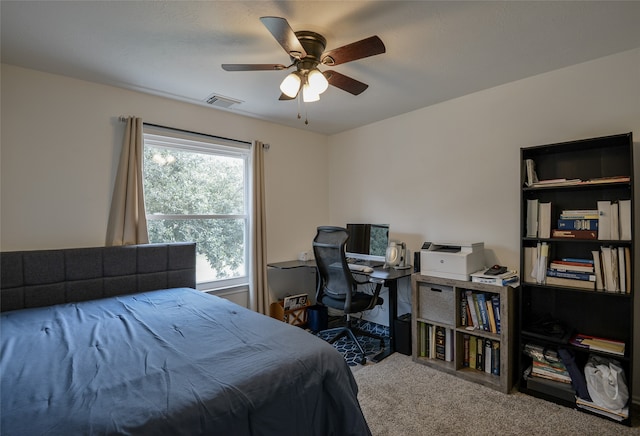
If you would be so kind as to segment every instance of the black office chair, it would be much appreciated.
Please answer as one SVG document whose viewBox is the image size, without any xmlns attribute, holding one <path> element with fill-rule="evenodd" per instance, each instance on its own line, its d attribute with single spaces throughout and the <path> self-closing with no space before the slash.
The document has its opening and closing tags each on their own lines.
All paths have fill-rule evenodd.
<svg viewBox="0 0 640 436">
<path fill-rule="evenodd" d="M 347 335 L 357 346 L 362 356 L 360 360 L 362 364 L 366 363 L 366 357 L 364 349 L 357 339 L 356 335 L 369 337 L 380 340 L 382 349 L 385 341 L 382 337 L 360 329 L 352 325 L 350 315 L 372 309 L 377 305 L 381 305 L 384 301 L 379 296 L 382 284 L 377 283 L 372 294 L 358 291 L 358 285 L 372 284 L 367 280 L 357 280 L 349 268 L 346 260 L 345 249 L 349 234 L 347 230 L 341 227 L 322 226 L 317 228 L 317 234 L 313 242 L 313 248 L 319 275 L 319 279 L 316 300 L 320 304 L 343 311 L 346 317 L 346 326 L 323 331 L 323 333 L 336 333 L 328 342 L 333 343 Z"/>
</svg>

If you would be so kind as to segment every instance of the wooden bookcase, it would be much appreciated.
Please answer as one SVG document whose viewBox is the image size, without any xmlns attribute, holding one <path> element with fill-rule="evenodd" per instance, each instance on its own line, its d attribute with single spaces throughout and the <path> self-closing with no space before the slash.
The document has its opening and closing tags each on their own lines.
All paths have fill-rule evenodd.
<svg viewBox="0 0 640 436">
<path fill-rule="evenodd" d="M 514 288 L 507 286 L 501 286 L 428 276 L 415 273 L 412 277 L 412 357 L 414 361 L 483 385 L 508 394 L 513 386 L 513 351 L 514 342 L 513 335 L 515 306 L 514 299 Z M 499 333 L 477 329 L 472 329 L 463 324 L 463 300 L 467 300 L 467 291 L 477 294 L 482 294 L 490 298 L 495 295 L 499 297 L 500 329 Z M 489 341 L 499 348 L 499 375 L 465 366 L 465 337 L 474 340 Z M 427 338 L 426 327 L 422 325 L 443 328 L 449 331 L 450 350 L 449 355 L 450 361 L 428 355 L 427 342 L 433 342 L 433 337 Z"/>
<path fill-rule="evenodd" d="M 633 226 L 633 148 L 632 133 L 624 134 L 553 144 L 521 148 L 521 266 L 519 309 L 518 388 L 521 392 L 601 416 L 607 415 L 586 410 L 578 404 L 571 388 L 560 389 L 560 384 L 542 386 L 528 373 L 534 360 L 524 351 L 527 344 L 538 346 L 545 350 L 566 350 L 575 356 L 576 367 L 583 373 L 590 354 L 611 358 L 619 362 L 624 371 L 629 394 L 628 417 L 607 417 L 631 426 L 632 400 L 634 290 L 633 276 L 635 233 Z M 586 259 L 593 260 L 603 247 L 612 247 L 631 256 L 625 261 L 631 272 L 625 276 L 626 292 L 600 289 L 594 285 L 573 286 L 577 281 L 560 284 L 547 279 L 549 262 L 556 260 Z M 631 238 L 627 240 L 610 237 L 602 238 L 600 222 L 594 239 L 569 238 L 554 236 L 553 231 L 561 225 L 559 220 L 563 211 L 598 210 L 598 202 L 622 202 L 630 207 Z M 571 335 L 578 333 L 615 340 L 625 344 L 624 356 L 590 350 L 572 344 Z M 530 210 L 532 202 L 551 204 L 547 219 L 551 226 L 551 234 L 536 232 L 526 222 L 533 220 Z M 542 277 L 532 277 L 531 271 L 540 246 L 548 248 L 547 262 L 543 262 Z M 531 179 L 527 169 L 527 161 L 534 162 L 538 180 L 565 179 L 570 181 L 550 185 L 530 184 Z"/>
</svg>

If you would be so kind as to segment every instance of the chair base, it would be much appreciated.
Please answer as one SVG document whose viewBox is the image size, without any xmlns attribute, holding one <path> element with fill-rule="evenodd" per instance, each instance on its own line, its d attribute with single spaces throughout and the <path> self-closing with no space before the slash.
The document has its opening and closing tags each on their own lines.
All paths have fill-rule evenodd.
<svg viewBox="0 0 640 436">
<path fill-rule="evenodd" d="M 360 364 L 366 364 L 366 354 L 361 344 L 357 339 L 356 335 L 368 337 L 379 340 L 380 341 L 381 349 L 385 348 L 384 337 L 351 326 L 349 322 L 346 326 L 324 330 L 323 333 L 329 333 L 327 334 L 336 333 L 331 339 L 327 340 L 328 343 L 333 344 L 343 337 L 348 337 L 352 342 L 356 344 L 361 355 Z"/>
</svg>

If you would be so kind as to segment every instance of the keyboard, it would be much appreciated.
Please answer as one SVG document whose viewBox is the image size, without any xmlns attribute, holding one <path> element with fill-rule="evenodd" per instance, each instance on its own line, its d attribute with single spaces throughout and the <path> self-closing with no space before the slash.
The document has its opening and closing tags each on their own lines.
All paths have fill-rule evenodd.
<svg viewBox="0 0 640 436">
<path fill-rule="evenodd" d="M 348 266 L 351 271 L 363 272 L 364 273 L 369 273 L 373 272 L 373 268 L 369 266 L 360 264 L 355 264 L 349 263 Z"/>
</svg>

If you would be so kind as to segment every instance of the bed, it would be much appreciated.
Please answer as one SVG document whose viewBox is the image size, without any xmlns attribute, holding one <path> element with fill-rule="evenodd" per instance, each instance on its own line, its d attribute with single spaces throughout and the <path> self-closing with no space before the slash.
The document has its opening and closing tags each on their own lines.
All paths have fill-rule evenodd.
<svg viewBox="0 0 640 436">
<path fill-rule="evenodd" d="M 4 435 L 58 434 L 71 435 L 110 434 L 190 435 L 205 434 L 234 435 L 370 435 L 357 399 L 357 385 L 343 358 L 332 346 L 301 329 L 251 311 L 226 300 L 195 290 L 195 244 L 151 244 L 134 246 L 12 252 L 1 253 L 1 279 L 0 432 Z"/>
</svg>

